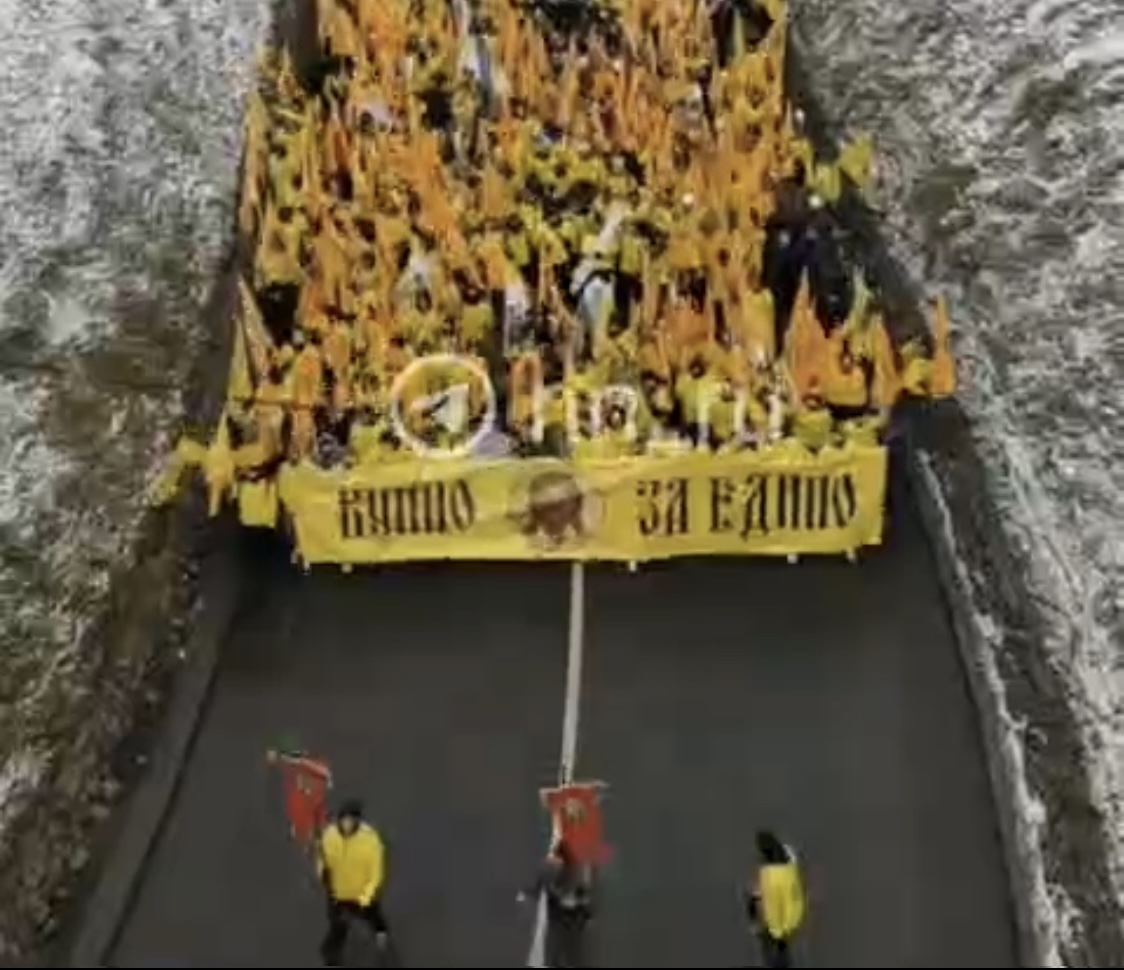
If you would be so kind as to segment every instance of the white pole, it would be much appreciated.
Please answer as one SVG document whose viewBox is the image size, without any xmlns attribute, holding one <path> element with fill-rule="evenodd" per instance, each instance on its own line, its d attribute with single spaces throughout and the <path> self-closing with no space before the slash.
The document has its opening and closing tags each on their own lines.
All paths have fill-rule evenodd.
<svg viewBox="0 0 1124 970">
<path fill-rule="evenodd" d="M 584 647 L 585 593 L 584 563 L 575 560 L 571 563 L 570 580 L 570 605 L 568 627 L 568 649 L 559 779 L 560 785 L 565 786 L 573 782 L 577 751 Z M 546 895 L 541 893 L 537 903 L 532 939 L 526 963 L 527 968 L 545 968 L 545 946 L 547 927 Z M 551 842 L 558 838 L 558 827 L 555 823 Z"/>
<path fill-rule="evenodd" d="M 575 560 L 571 565 L 570 606 L 568 630 L 568 648 L 565 702 L 560 763 L 560 780 L 562 785 L 568 785 L 573 781 L 577 754 L 583 669 L 585 607 L 585 590 L 584 563 Z"/>
</svg>

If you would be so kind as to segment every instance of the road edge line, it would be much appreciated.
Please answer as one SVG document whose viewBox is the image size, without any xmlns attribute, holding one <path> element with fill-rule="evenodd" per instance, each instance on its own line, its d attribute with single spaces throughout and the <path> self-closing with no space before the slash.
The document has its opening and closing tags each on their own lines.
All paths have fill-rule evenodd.
<svg viewBox="0 0 1124 970">
<path fill-rule="evenodd" d="M 989 681 L 989 667 L 994 665 L 966 579 L 964 563 L 960 557 L 950 515 L 928 455 L 907 439 L 905 446 L 907 472 L 913 493 L 912 497 L 936 565 L 943 598 L 952 623 L 953 633 L 977 714 L 1008 877 L 1011 887 L 1020 962 L 1025 967 L 1051 967 L 1047 959 L 1049 944 L 1039 926 L 1033 902 L 1036 887 L 1035 862 L 1023 848 L 1034 840 L 1019 809 L 1021 768 L 1005 739 L 1002 708 L 1004 703 Z"/>
<path fill-rule="evenodd" d="M 93 886 L 76 919 L 77 929 L 66 956 L 67 967 L 104 968 L 124 929 L 157 844 L 174 805 L 216 681 L 221 649 L 238 615 L 243 598 L 243 572 L 235 524 L 225 523 L 214 527 L 218 534 L 215 550 L 204 560 L 199 612 L 188 642 L 188 663 L 176 678 L 170 702 L 150 756 L 149 769 L 120 809 L 123 821 L 120 832 L 109 848 Z"/>
<path fill-rule="evenodd" d="M 570 563 L 569 605 L 567 627 L 567 657 L 563 705 L 562 740 L 560 756 L 559 785 L 569 785 L 573 782 L 579 730 L 585 639 L 585 563 L 578 561 Z M 540 891 L 536 904 L 531 943 L 525 965 L 529 968 L 542 968 L 546 966 L 545 956 L 548 913 L 545 893 Z M 561 835 L 557 819 L 552 819 L 550 846 L 547 851 L 551 851 Z"/>
</svg>

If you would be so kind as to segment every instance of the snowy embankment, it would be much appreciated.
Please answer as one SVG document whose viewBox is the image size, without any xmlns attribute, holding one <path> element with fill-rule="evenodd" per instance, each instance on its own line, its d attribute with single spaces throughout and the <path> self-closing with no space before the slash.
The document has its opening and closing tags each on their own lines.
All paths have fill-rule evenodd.
<svg viewBox="0 0 1124 970">
<path fill-rule="evenodd" d="M 884 167 L 879 198 L 895 254 L 906 261 L 915 278 L 949 294 L 957 324 L 966 405 L 1012 541 L 1025 559 L 1034 605 L 1049 621 L 1051 670 L 1063 678 L 1088 757 L 1093 801 L 1115 856 L 1108 860 L 1117 899 L 1124 901 L 1124 507 L 1124 411 L 1119 388 L 1124 371 L 1124 16 L 1118 6 L 1100 0 L 1076 5 L 1055 0 L 956 0 L 936 5 L 915 0 L 793 0 L 813 85 L 834 118 L 875 133 Z M 1075 914 L 1061 885 L 1049 884 L 1047 900 L 1058 946 L 1064 952 Z M 1045 833 L 1041 806 L 1030 805 L 1032 826 Z"/>
<path fill-rule="evenodd" d="M 244 96 L 272 15 L 269 0 L 0 0 L 0 129 L 0 452 L 0 859 L 11 823 L 53 771 L 53 733 L 69 690 L 90 691 L 84 663 L 89 625 L 105 608 L 111 577 L 131 558 L 146 507 L 146 488 L 182 418 L 182 397 L 203 332 L 220 321 L 203 319 L 202 308 L 229 240 L 238 169 Z"/>
</svg>

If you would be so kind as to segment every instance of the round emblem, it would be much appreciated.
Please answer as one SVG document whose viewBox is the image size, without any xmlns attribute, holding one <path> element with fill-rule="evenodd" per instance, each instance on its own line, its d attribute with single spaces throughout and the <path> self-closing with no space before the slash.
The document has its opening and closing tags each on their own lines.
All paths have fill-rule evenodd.
<svg viewBox="0 0 1124 970">
<path fill-rule="evenodd" d="M 415 359 L 396 377 L 389 392 L 390 418 L 394 432 L 399 441 L 421 458 L 454 459 L 469 456 L 497 424 L 497 405 L 495 392 L 485 368 L 475 359 L 455 354 L 435 354 Z M 418 423 L 427 425 L 437 432 L 441 443 L 423 437 L 416 429 Z M 482 396 L 484 404 L 483 415 L 474 410 L 470 404 Z"/>
</svg>

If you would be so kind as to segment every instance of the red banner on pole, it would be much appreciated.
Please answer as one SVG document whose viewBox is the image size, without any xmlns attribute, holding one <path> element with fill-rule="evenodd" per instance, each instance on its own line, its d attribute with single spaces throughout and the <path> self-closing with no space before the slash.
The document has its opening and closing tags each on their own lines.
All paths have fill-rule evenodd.
<svg viewBox="0 0 1124 970">
<path fill-rule="evenodd" d="M 553 819 L 558 837 L 567 843 L 575 859 L 579 864 L 600 865 L 608 861 L 610 850 L 604 839 L 604 830 L 601 806 L 601 796 L 606 787 L 602 782 L 572 783 L 573 784 L 543 791 L 543 800 Z"/>
<path fill-rule="evenodd" d="M 303 847 L 312 847 L 320 831 L 327 825 L 328 817 L 327 801 L 332 781 L 331 771 L 325 762 L 304 756 L 286 755 L 269 752 L 268 761 L 281 767 L 284 788 L 285 806 L 292 837 Z"/>
</svg>

